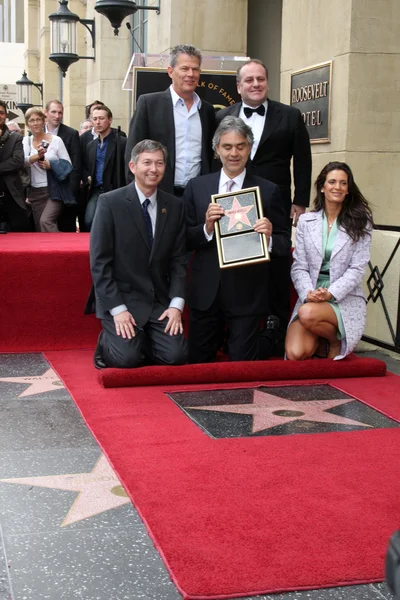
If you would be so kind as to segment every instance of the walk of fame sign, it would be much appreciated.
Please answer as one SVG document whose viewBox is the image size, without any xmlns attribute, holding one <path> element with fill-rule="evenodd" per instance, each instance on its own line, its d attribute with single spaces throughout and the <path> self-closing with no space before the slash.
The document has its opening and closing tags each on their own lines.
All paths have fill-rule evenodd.
<svg viewBox="0 0 400 600">
<path fill-rule="evenodd" d="M 266 237 L 254 231 L 254 223 L 263 216 L 262 206 L 259 187 L 252 187 L 233 192 L 212 195 L 211 202 L 220 204 L 224 210 L 224 214 L 216 223 L 215 231 L 220 268 L 224 268 L 266 261 L 270 261 Z"/>
</svg>

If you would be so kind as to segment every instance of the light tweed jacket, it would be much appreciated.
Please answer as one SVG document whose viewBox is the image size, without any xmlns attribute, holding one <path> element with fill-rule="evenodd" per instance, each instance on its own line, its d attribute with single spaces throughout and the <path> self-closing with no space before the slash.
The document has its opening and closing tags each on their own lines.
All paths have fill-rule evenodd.
<svg viewBox="0 0 400 600">
<path fill-rule="evenodd" d="M 366 235 L 357 242 L 353 242 L 345 231 L 339 226 L 334 248 L 332 252 L 330 264 L 330 285 L 329 290 L 336 299 L 342 315 L 345 331 L 345 337 L 342 341 L 340 354 L 335 360 L 341 359 L 353 351 L 363 334 L 366 318 L 366 303 L 361 284 L 370 255 L 370 248 L 372 235 Z M 308 291 L 315 289 L 322 263 L 322 233 L 323 211 L 305 213 L 301 215 L 296 230 L 296 237 L 291 276 L 299 298 L 296 304 L 291 318 L 291 322 L 306 298 Z"/>
</svg>

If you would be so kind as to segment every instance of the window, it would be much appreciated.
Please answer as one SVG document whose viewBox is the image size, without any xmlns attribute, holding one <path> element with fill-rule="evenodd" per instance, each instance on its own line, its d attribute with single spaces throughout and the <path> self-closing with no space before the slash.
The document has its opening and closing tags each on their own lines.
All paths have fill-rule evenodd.
<svg viewBox="0 0 400 600">
<path fill-rule="evenodd" d="M 23 0 L 0 0 L 0 42 L 19 43 L 24 43 L 24 4 Z"/>
<path fill-rule="evenodd" d="M 136 53 L 140 52 L 146 53 L 148 44 L 147 45 L 148 27 L 148 11 L 139 9 L 133 16 L 132 30 L 134 38 L 133 43 L 133 52 Z M 145 0 L 139 3 L 144 6 L 148 6 L 148 0 Z"/>
</svg>

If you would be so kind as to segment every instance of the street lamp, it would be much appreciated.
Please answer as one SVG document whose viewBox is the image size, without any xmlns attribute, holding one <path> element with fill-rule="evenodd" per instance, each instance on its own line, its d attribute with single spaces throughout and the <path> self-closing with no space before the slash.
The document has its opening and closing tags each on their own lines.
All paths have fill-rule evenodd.
<svg viewBox="0 0 400 600">
<path fill-rule="evenodd" d="M 50 33 L 50 53 L 49 58 L 59 66 L 64 78 L 70 65 L 81 59 L 90 59 L 95 60 L 95 51 L 93 56 L 79 56 L 77 53 L 77 44 L 76 27 L 78 22 L 84 25 L 91 35 L 92 39 L 92 46 L 95 50 L 95 21 L 91 19 L 82 19 L 76 14 L 71 12 L 68 7 L 68 0 L 59 0 L 60 7 L 58 11 L 49 15 L 49 19 L 51 24 Z"/>
<path fill-rule="evenodd" d="M 124 18 L 136 12 L 140 9 L 145 10 L 156 10 L 158 15 L 160 12 L 160 8 L 161 0 L 159 0 L 159 6 L 139 6 L 132 0 L 97 0 L 95 7 L 95 10 L 108 18 L 114 30 L 114 35 L 118 35 L 118 31 Z"/>
<path fill-rule="evenodd" d="M 39 91 L 41 95 L 41 99 L 43 103 L 43 84 L 39 83 L 35 83 L 28 78 L 26 72 L 24 71 L 21 78 L 16 82 L 17 88 L 17 99 L 16 106 L 25 114 L 27 110 L 33 106 L 32 101 L 32 86 L 36 87 Z"/>
</svg>

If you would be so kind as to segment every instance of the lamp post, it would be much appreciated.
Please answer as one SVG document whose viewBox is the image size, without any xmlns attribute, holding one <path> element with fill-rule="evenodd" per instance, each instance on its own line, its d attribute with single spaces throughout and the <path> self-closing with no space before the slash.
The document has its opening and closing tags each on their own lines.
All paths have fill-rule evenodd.
<svg viewBox="0 0 400 600">
<path fill-rule="evenodd" d="M 156 10 L 158 15 L 160 12 L 160 8 L 161 0 L 159 0 L 159 6 L 143 6 L 137 5 L 135 1 L 131 0 L 97 0 L 95 7 L 95 10 L 108 18 L 114 30 L 114 35 L 118 35 L 119 29 L 124 18 L 136 12 L 140 9 L 145 10 Z"/>
<path fill-rule="evenodd" d="M 49 59 L 56 63 L 59 67 L 64 78 L 70 65 L 81 59 L 90 59 L 95 60 L 95 52 L 93 56 L 79 56 L 77 53 L 77 40 L 76 29 L 77 23 L 83 24 L 91 35 L 93 49 L 95 50 L 95 21 L 91 19 L 82 19 L 76 14 L 71 12 L 68 7 L 68 0 L 59 0 L 60 7 L 58 11 L 49 15 L 50 25 L 51 23 L 50 34 L 50 52 Z"/>
<path fill-rule="evenodd" d="M 43 85 L 40 83 L 35 83 L 28 78 L 26 72 L 24 71 L 21 78 L 16 82 L 17 88 L 17 99 L 16 106 L 25 114 L 27 110 L 33 106 L 32 101 L 32 86 L 36 87 L 39 91 L 41 95 L 41 100 L 43 103 Z"/>
</svg>

